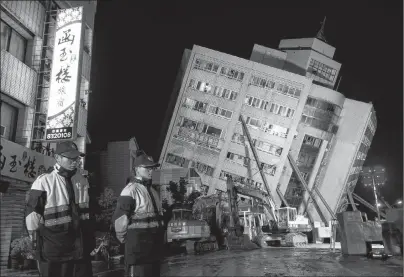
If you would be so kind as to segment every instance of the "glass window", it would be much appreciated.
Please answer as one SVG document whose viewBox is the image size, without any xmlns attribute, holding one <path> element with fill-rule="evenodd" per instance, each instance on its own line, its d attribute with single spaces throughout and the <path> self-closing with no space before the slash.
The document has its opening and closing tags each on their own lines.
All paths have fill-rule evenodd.
<svg viewBox="0 0 404 277">
<path fill-rule="evenodd" d="M 19 34 L 8 25 L 5 22 L 1 21 L 1 49 L 7 51 L 15 57 L 24 63 L 25 57 L 27 43 L 27 40 L 22 36 Z"/>
</svg>

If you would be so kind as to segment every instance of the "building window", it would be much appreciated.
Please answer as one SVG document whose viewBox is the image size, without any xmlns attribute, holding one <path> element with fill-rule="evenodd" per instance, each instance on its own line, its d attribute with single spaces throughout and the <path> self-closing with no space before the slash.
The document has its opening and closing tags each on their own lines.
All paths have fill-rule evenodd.
<svg viewBox="0 0 404 277">
<path fill-rule="evenodd" d="M 244 73 L 240 71 L 231 68 L 223 67 L 222 66 L 220 73 L 223 76 L 225 76 L 231 79 L 234 79 L 239 81 L 243 81 L 244 75 Z"/>
<path fill-rule="evenodd" d="M 314 76 L 314 79 L 319 81 L 323 80 L 333 83 L 336 76 L 336 70 L 320 62 L 313 59 L 311 59 L 308 69 L 309 76 L 307 77 Z"/>
<path fill-rule="evenodd" d="M 226 158 L 226 159 L 243 166 L 249 168 L 247 167 L 257 168 L 255 160 L 235 153 L 229 152 L 228 151 Z M 269 175 L 274 176 L 274 175 L 276 171 L 276 166 L 274 165 L 270 165 L 265 163 L 261 163 L 261 167 L 262 167 L 264 172 Z M 250 163 L 253 162 L 253 164 Z"/>
<path fill-rule="evenodd" d="M 222 108 L 220 108 L 216 106 L 210 105 L 208 111 L 209 114 L 215 115 L 226 118 L 227 119 L 231 119 L 232 115 L 233 112 Z"/>
<path fill-rule="evenodd" d="M 221 171 L 219 178 L 223 180 L 225 180 L 229 177 L 231 177 L 233 181 L 234 182 L 239 185 L 244 186 L 246 186 L 256 188 L 263 190 L 264 188 L 262 183 L 254 181 L 254 180 L 240 176 L 239 175 L 224 171 Z"/>
<path fill-rule="evenodd" d="M 199 101 L 188 98 L 185 98 L 183 105 L 183 107 L 185 107 L 202 113 L 206 113 L 207 108 L 208 104 L 204 102 Z"/>
<path fill-rule="evenodd" d="M 266 89 L 274 89 L 276 85 L 276 92 L 296 98 L 299 98 L 301 94 L 301 89 L 291 85 L 287 85 L 279 82 L 275 83 L 273 80 L 260 77 L 256 76 L 252 76 L 251 79 L 250 84 L 259 87 Z"/>
<path fill-rule="evenodd" d="M 23 62 L 25 61 L 25 57 L 27 44 L 27 40 L 13 29 L 7 24 L 3 21 L 1 20 L 0 24 L 1 28 L 1 49 L 6 51 L 8 52 L 18 59 Z"/>
<path fill-rule="evenodd" d="M 208 176 L 212 176 L 213 174 L 214 168 L 210 166 L 200 162 L 193 161 L 192 160 L 191 167 L 195 168 L 198 172 L 199 173 L 204 174 Z"/>
<path fill-rule="evenodd" d="M 0 104 L 1 110 L 1 137 L 11 141 L 15 141 L 15 137 L 17 124 L 18 114 L 18 109 L 15 107 L 3 101 L 2 100 Z"/>
<path fill-rule="evenodd" d="M 234 101 L 237 99 L 238 93 L 234 91 L 218 86 L 213 86 L 207 82 L 194 80 L 195 79 L 191 79 L 188 85 L 188 87 L 189 87 L 196 90 L 214 95 L 214 96 Z"/>
<path fill-rule="evenodd" d="M 282 155 L 283 148 L 257 139 L 252 138 L 252 142 L 253 144 L 258 150 L 274 155 L 278 157 Z M 234 133 L 232 137 L 232 141 L 237 144 L 246 145 L 247 138 L 243 135 L 238 133 Z"/>
<path fill-rule="evenodd" d="M 272 103 L 269 111 L 274 114 L 276 114 L 284 117 L 293 118 L 293 117 L 295 110 L 278 104 Z"/>
<path fill-rule="evenodd" d="M 194 69 L 204 70 L 202 71 L 204 71 L 216 73 L 218 71 L 219 65 L 215 63 L 207 61 L 201 59 L 197 59 L 195 60 Z"/>
<path fill-rule="evenodd" d="M 322 140 L 318 138 L 317 138 L 307 135 L 306 134 L 303 140 L 303 144 L 312 146 L 316 148 L 319 148 L 321 145 Z"/>
<path fill-rule="evenodd" d="M 266 110 L 268 108 L 269 102 L 258 98 L 252 97 L 254 96 L 247 95 L 245 99 L 245 104 L 262 110 Z"/>
<path fill-rule="evenodd" d="M 169 153 L 168 153 L 166 157 L 166 162 L 172 164 L 176 165 L 181 167 L 188 168 L 188 167 L 190 160 L 186 159 L 187 158 L 182 157 Z"/>
</svg>

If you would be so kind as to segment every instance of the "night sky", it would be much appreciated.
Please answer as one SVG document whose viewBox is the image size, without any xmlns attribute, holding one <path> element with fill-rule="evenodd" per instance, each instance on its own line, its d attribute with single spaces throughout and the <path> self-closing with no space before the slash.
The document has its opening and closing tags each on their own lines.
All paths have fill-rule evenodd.
<svg viewBox="0 0 404 277">
<path fill-rule="evenodd" d="M 94 52 L 92 70 L 92 91 L 89 107 L 89 132 L 92 139 L 88 152 L 103 149 L 108 141 L 127 140 L 134 135 L 143 149 L 157 160 L 160 154 L 156 149 L 161 127 L 184 48 L 192 49 L 194 44 L 249 59 L 254 43 L 277 49 L 280 39 L 314 37 L 319 29 L 321 20 L 326 16 L 325 35 L 327 42 L 336 48 L 334 59 L 342 64 L 340 75 L 342 79 L 339 89 L 347 98 L 374 103 L 378 122 L 377 130 L 370 150 L 365 165 L 381 164 L 387 168 L 388 180 L 382 191 L 386 200 L 393 202 L 403 194 L 403 134 L 402 130 L 403 124 L 403 10 L 402 1 L 379 1 L 378 5 L 370 1 L 337 1 L 324 1 L 324 7 L 273 4 L 280 1 L 263 1 L 248 7 L 249 1 L 161 1 L 167 4 L 145 1 L 104 1 L 98 2 L 95 27 Z M 372 194 L 362 189 L 360 182 L 355 190 L 367 200 L 373 202 Z"/>
</svg>

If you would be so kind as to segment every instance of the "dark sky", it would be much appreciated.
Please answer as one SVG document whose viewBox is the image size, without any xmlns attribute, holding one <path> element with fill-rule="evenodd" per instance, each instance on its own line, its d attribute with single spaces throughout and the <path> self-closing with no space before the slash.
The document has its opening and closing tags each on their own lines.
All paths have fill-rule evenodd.
<svg viewBox="0 0 404 277">
<path fill-rule="evenodd" d="M 89 151 L 101 150 L 108 141 L 126 140 L 135 135 L 142 149 L 159 159 L 156 147 L 161 126 L 183 52 L 185 48 L 191 49 L 194 44 L 248 59 L 255 43 L 277 49 L 281 38 L 315 37 L 321 22 L 327 15 L 325 30 L 326 41 L 336 48 L 334 59 L 342 64 L 341 73 L 343 77 L 339 89 L 346 97 L 361 101 L 374 103 L 378 121 L 377 131 L 367 158 L 365 165 L 381 164 L 387 168 L 388 180 L 383 190 L 386 200 L 393 201 L 403 194 L 403 140 L 402 136 L 403 118 L 403 10 L 402 1 L 381 1 L 377 4 L 371 1 L 324 1 L 324 6 L 295 6 L 291 4 L 274 4 L 281 1 L 263 1 L 248 7 L 249 1 L 161 1 L 167 4 L 147 1 L 99 1 L 96 17 L 91 99 L 89 105 L 89 130 L 92 140 Z M 370 193 L 360 192 L 366 199 L 373 200 Z M 357 191 L 362 186 L 358 182 Z"/>
</svg>

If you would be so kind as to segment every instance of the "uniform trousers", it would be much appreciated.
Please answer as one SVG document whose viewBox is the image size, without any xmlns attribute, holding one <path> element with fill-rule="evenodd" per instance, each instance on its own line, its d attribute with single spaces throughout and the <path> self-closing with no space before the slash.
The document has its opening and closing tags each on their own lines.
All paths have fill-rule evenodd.
<svg viewBox="0 0 404 277">
<path fill-rule="evenodd" d="M 38 266 L 40 277 L 93 277 L 92 266 L 90 259 L 84 259 L 80 260 L 76 260 L 64 262 L 59 262 L 39 261 Z"/>
</svg>

